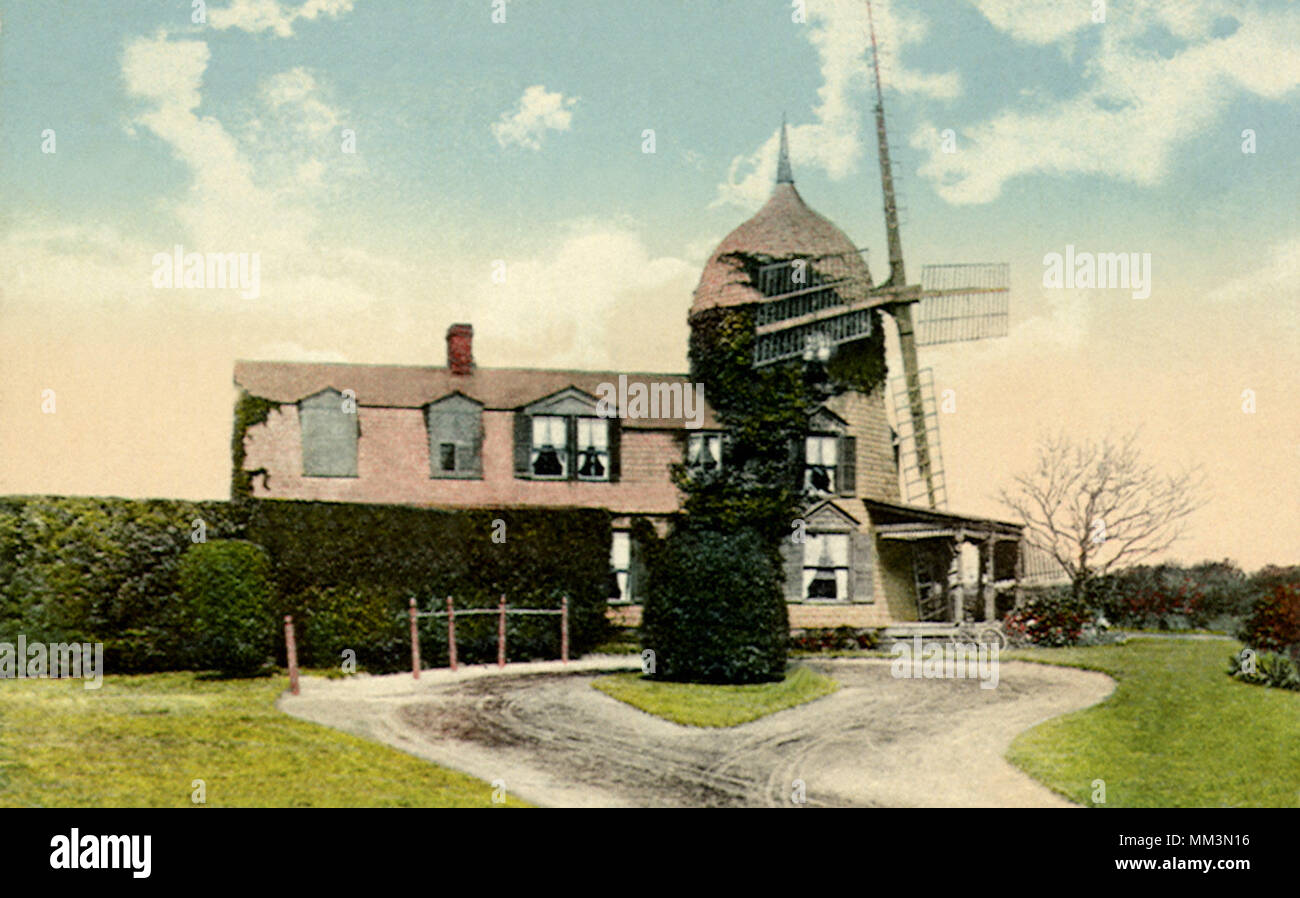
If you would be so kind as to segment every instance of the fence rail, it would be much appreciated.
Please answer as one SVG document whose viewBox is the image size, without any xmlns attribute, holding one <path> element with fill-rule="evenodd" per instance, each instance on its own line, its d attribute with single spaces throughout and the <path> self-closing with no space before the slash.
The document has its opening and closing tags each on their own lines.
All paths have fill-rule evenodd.
<svg viewBox="0 0 1300 898">
<path fill-rule="evenodd" d="M 458 670 L 455 622 L 457 616 L 492 614 L 498 616 L 498 667 L 503 668 L 506 663 L 506 615 L 559 615 L 561 628 L 561 662 L 567 665 L 569 652 L 568 597 L 562 597 L 560 609 L 510 608 L 503 594 L 496 609 L 484 608 L 455 609 L 452 596 L 446 597 L 446 611 L 419 611 L 415 597 L 409 600 L 409 611 L 413 678 L 418 679 L 421 667 L 417 619 L 424 617 L 446 618 L 448 625 L 448 652 L 449 670 Z"/>
</svg>

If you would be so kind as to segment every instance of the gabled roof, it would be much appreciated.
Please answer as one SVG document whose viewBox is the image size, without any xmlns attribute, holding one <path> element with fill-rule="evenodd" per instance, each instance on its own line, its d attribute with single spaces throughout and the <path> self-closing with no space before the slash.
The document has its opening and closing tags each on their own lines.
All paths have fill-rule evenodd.
<svg viewBox="0 0 1300 898">
<path fill-rule="evenodd" d="M 445 367 L 251 361 L 241 360 L 235 362 L 234 381 L 252 395 L 282 403 L 295 403 L 326 388 L 354 390 L 359 406 L 377 407 L 418 408 L 457 392 L 483 404 L 486 410 L 514 410 L 571 387 L 595 396 L 601 384 L 618 386 L 620 374 L 625 376 L 630 389 L 631 384 L 690 384 L 687 375 L 620 372 L 476 367 L 471 375 L 454 375 Z M 684 429 L 687 420 L 680 416 L 670 417 L 623 419 L 623 427 L 635 429 Z M 702 427 L 715 429 L 720 426 L 706 401 Z"/>
<path fill-rule="evenodd" d="M 828 509 L 836 513 L 841 517 L 854 524 L 860 524 L 861 520 L 843 507 L 835 497 L 827 497 L 816 502 L 802 512 L 802 518 L 809 520 L 824 509 Z"/>
</svg>

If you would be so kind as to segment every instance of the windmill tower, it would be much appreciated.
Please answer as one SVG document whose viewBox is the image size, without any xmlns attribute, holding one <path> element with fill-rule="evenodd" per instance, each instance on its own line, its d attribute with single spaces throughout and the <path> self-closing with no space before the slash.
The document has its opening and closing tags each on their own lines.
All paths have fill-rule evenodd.
<svg viewBox="0 0 1300 898">
<path fill-rule="evenodd" d="M 870 1 L 867 5 L 876 100 L 874 109 L 890 269 L 887 280 L 873 286 L 865 264 L 851 257 L 856 251 L 784 260 L 765 267 L 760 273 L 759 289 L 766 297 L 757 317 L 755 367 L 812 355 L 870 335 L 874 309 L 886 311 L 896 324 L 904 372 L 893 393 L 900 440 L 899 466 L 906 501 L 938 508 L 947 502 L 939 452 L 937 419 L 930 371 L 920 369 L 916 348 L 1007 335 L 1009 316 L 1008 264 L 1002 263 L 924 265 L 920 284 L 908 284 L 903 256 L 897 198 L 887 136 L 878 50 Z M 782 132 L 782 173 L 789 175 L 785 128 Z"/>
</svg>

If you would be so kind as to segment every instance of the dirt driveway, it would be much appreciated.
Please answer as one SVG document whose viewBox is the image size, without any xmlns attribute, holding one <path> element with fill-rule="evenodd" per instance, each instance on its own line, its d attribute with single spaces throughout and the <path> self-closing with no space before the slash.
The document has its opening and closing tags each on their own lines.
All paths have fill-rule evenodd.
<svg viewBox="0 0 1300 898">
<path fill-rule="evenodd" d="M 887 659 L 810 661 L 805 664 L 836 679 L 842 687 L 830 696 L 734 728 L 719 729 L 685 727 L 648 715 L 590 688 L 597 671 L 629 666 L 628 659 L 586 659 L 557 674 L 555 665 L 529 665 L 535 672 L 524 674 L 481 669 L 425 672 L 418 684 L 408 674 L 340 680 L 304 679 L 301 696 L 283 695 L 277 706 L 291 715 L 373 739 L 490 782 L 504 781 L 506 791 L 535 803 L 556 806 L 789 806 L 796 779 L 804 781 L 808 806 L 1072 806 L 1065 800 L 1013 768 L 1002 757 L 1015 735 L 1045 719 L 1092 705 L 1109 695 L 1115 683 L 1103 674 L 1020 662 L 1002 662 L 997 688 L 984 690 L 975 679 L 893 679 Z"/>
</svg>

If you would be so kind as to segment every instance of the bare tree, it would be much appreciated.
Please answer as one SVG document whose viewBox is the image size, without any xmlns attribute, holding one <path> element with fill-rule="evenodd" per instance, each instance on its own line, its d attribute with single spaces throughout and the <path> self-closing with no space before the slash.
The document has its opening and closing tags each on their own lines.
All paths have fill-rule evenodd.
<svg viewBox="0 0 1300 898">
<path fill-rule="evenodd" d="M 1131 565 L 1166 550 L 1183 535 L 1188 517 L 1205 504 L 1203 476 L 1196 468 L 1172 475 L 1162 474 L 1144 460 L 1136 446 L 1137 432 L 1118 440 L 1111 438 L 1078 442 L 1063 434 L 1040 439 L 1036 464 L 1031 472 L 1014 477 L 1014 487 L 1000 491 L 1000 501 L 1018 515 L 1025 527 L 1024 541 L 1055 558 L 1069 576 L 1075 596 L 1080 595 L 1088 581 L 1122 565 Z"/>
</svg>

